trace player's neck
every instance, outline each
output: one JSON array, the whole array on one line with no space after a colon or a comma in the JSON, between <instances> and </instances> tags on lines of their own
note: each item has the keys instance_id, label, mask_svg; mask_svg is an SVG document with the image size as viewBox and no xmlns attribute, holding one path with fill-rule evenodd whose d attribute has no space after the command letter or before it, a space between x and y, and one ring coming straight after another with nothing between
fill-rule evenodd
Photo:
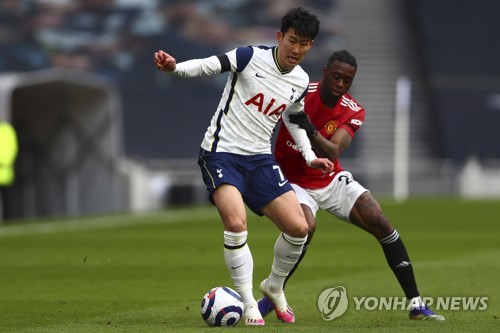
<instances>
[{"instance_id":1,"label":"player's neck","mask_svg":"<svg viewBox=\"0 0 500 333\"><path fill-rule=\"evenodd\" d=\"M320 94L320 98L322 103L326 108L331 109L335 107L338 102L340 98L332 95L328 92L325 91L325 87L324 89L323 86L320 85L320 89L319 90Z\"/></svg>"}]
</instances>

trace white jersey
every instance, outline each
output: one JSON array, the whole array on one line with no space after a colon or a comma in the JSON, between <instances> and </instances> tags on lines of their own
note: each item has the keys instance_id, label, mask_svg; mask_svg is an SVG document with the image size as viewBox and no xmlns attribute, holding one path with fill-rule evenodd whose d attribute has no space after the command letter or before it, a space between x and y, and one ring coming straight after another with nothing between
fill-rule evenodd
<instances>
[{"instance_id":1,"label":"white jersey","mask_svg":"<svg viewBox=\"0 0 500 333\"><path fill-rule=\"evenodd\" d=\"M288 71L281 70L277 60L277 47L249 47L240 47L226 53L224 59L214 56L203 59L194 59L177 64L175 70L167 73L179 77L195 77L218 74L223 70L221 61L225 61L225 70L229 70L230 74L221 98L218 108L213 117L201 145L203 149L212 152L226 152L243 155L271 154L271 137L277 122L282 118L296 144L297 148L302 154L308 165L317 158L311 147L310 142L304 130L297 125L289 122L287 114L301 112L304 107L304 97L307 91L309 78L306 72L298 65Z\"/></svg>"},{"instance_id":2,"label":"white jersey","mask_svg":"<svg viewBox=\"0 0 500 333\"><path fill-rule=\"evenodd\" d=\"M276 47L240 47L227 53L231 66L231 71L216 112L213 117L201 145L203 149L213 152L227 152L245 155L262 154L271 154L271 137L276 124L280 119L283 111L298 112L303 109L303 98L308 86L309 76L300 66L295 66L291 71L281 72L276 59Z\"/></svg>"}]
</instances>

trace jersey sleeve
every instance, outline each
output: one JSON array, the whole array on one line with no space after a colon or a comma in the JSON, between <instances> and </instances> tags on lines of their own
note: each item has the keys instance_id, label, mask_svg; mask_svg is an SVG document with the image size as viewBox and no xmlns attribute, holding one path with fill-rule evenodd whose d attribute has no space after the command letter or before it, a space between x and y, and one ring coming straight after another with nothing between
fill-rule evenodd
<instances>
[{"instance_id":1,"label":"jersey sleeve","mask_svg":"<svg viewBox=\"0 0 500 333\"><path fill-rule=\"evenodd\" d=\"M194 59L182 62L177 64L175 70L171 72L166 72L174 76L188 78L204 76L212 75L221 73L221 62L217 56L212 56L207 58L201 59Z\"/></svg>"},{"instance_id":2,"label":"jersey sleeve","mask_svg":"<svg viewBox=\"0 0 500 333\"><path fill-rule=\"evenodd\" d=\"M289 115L304 111L305 105L305 97L307 94L308 89L306 88L301 95L288 109L284 111L282 119L285 125L297 146L298 150L300 151L308 166L312 166L311 165L312 160L316 159L317 157L312 148L309 138L308 138L305 130L301 128L296 124L291 123L289 120Z\"/></svg>"},{"instance_id":3,"label":"jersey sleeve","mask_svg":"<svg viewBox=\"0 0 500 333\"><path fill-rule=\"evenodd\" d=\"M363 108L361 110L357 112L346 122L342 125L340 127L345 129L350 135L353 138L355 134L359 128L363 125L365 116L365 112Z\"/></svg>"},{"instance_id":4,"label":"jersey sleeve","mask_svg":"<svg viewBox=\"0 0 500 333\"><path fill-rule=\"evenodd\" d=\"M178 77L190 78L218 74L226 71L237 72L242 72L252 57L253 53L253 47L239 47L228 52L221 56L213 56L201 59L192 59L177 64L175 70L171 72L165 72Z\"/></svg>"},{"instance_id":5,"label":"jersey sleeve","mask_svg":"<svg viewBox=\"0 0 500 333\"><path fill-rule=\"evenodd\" d=\"M317 157L313 151L309 138L308 138L305 130L301 128L296 124L291 123L289 120L289 115L294 112L299 112L290 108L285 110L282 118L284 123L297 146L298 150L300 151L308 166L312 166L311 165L312 160L316 159ZM301 102L295 103L293 105L300 103L304 105L303 99Z\"/></svg>"}]
</instances>

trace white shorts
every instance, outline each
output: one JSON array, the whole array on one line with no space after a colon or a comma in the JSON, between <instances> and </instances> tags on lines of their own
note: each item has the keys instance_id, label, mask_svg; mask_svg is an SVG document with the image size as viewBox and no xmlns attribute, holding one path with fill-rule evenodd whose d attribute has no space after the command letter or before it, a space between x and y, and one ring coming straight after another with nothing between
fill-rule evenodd
<instances>
[{"instance_id":1,"label":"white shorts","mask_svg":"<svg viewBox=\"0 0 500 333\"><path fill-rule=\"evenodd\" d=\"M356 181L353 178L351 172L343 171L338 173L329 185L320 189L305 189L295 184L292 184L300 203L310 207L315 217L319 209L324 210L334 215L338 218L343 220L349 222L349 218L350 212L356 201L364 192L368 192L369 191Z\"/></svg>"}]
</instances>

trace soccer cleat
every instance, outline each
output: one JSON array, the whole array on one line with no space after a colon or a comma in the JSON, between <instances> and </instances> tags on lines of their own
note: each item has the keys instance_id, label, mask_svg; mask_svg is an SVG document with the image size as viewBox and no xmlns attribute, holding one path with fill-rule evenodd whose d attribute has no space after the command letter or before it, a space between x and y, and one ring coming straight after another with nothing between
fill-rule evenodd
<instances>
[{"instance_id":1,"label":"soccer cleat","mask_svg":"<svg viewBox=\"0 0 500 333\"><path fill-rule=\"evenodd\" d=\"M258 300L258 307L260 312L263 317L265 317L271 312L274 310L274 306L270 300L266 297L265 296Z\"/></svg>"},{"instance_id":2,"label":"soccer cleat","mask_svg":"<svg viewBox=\"0 0 500 333\"><path fill-rule=\"evenodd\" d=\"M273 293L268 289L267 280L266 278L260 285L259 289L264 295L273 305L278 319L286 323L295 323L295 317L292 309L287 303L283 290L278 293Z\"/></svg>"},{"instance_id":3,"label":"soccer cleat","mask_svg":"<svg viewBox=\"0 0 500 333\"><path fill-rule=\"evenodd\" d=\"M243 316L243 320L245 325L254 326L261 326L265 325L265 322L260 313L258 309L258 308L257 304L250 304L249 306L245 306L245 308Z\"/></svg>"},{"instance_id":4,"label":"soccer cleat","mask_svg":"<svg viewBox=\"0 0 500 333\"><path fill-rule=\"evenodd\" d=\"M410 310L409 317L410 319L417 320L426 320L443 321L445 320L444 316L436 314L427 306L422 306L424 307L413 308L415 309Z\"/></svg>"}]
</instances>

